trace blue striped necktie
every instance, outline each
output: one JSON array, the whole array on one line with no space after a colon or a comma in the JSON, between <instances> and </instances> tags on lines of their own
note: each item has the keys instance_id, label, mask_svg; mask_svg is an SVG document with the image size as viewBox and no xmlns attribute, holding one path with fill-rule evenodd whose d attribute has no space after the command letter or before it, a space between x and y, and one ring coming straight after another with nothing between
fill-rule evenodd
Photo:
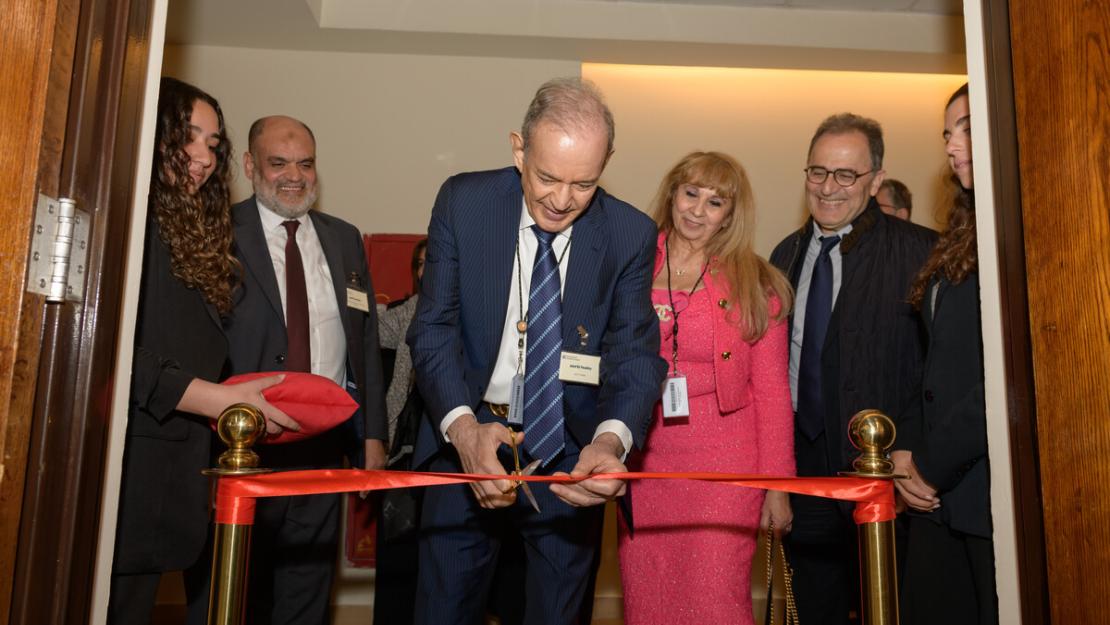
<instances>
[{"instance_id":1,"label":"blue striped necktie","mask_svg":"<svg viewBox=\"0 0 1110 625\"><path fill-rule=\"evenodd\" d=\"M546 466L564 447L563 385L558 376L561 347L561 294L559 268L552 246L556 234L547 232L533 224L538 246L533 267L528 305L524 424L526 449L533 459L541 459Z\"/></svg>"}]
</instances>

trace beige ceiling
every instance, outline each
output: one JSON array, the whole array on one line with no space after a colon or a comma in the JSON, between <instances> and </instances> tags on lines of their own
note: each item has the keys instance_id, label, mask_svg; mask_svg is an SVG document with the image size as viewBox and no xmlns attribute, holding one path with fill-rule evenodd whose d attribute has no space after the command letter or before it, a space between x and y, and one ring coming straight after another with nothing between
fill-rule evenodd
<instances>
[{"instance_id":1,"label":"beige ceiling","mask_svg":"<svg viewBox=\"0 0 1110 625\"><path fill-rule=\"evenodd\" d=\"M230 0L170 0L167 39L168 43L282 49L437 55L569 59L591 62L958 73L964 70L962 0Z\"/></svg>"},{"instance_id":2,"label":"beige ceiling","mask_svg":"<svg viewBox=\"0 0 1110 625\"><path fill-rule=\"evenodd\" d=\"M950 15L962 15L962 0L604 0L611 2L647 2L678 5L718 5L734 7L784 7L866 11L898 11Z\"/></svg>"}]
</instances>

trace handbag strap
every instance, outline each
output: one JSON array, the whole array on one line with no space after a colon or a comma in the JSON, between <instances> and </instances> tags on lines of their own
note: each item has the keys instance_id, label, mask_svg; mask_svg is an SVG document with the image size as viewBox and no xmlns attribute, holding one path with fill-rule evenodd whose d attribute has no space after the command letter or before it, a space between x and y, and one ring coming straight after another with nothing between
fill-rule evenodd
<instances>
[{"instance_id":1,"label":"handbag strap","mask_svg":"<svg viewBox=\"0 0 1110 625\"><path fill-rule=\"evenodd\" d=\"M765 551L767 566L767 601L765 621L766 625L775 625L774 612L773 585L775 564L781 560L784 580L784 592L786 605L785 616L785 625L800 625L792 587L792 570L786 558L784 547L781 539L776 539L772 522L766 530ZM775 548L777 542L777 554Z\"/></svg>"}]
</instances>

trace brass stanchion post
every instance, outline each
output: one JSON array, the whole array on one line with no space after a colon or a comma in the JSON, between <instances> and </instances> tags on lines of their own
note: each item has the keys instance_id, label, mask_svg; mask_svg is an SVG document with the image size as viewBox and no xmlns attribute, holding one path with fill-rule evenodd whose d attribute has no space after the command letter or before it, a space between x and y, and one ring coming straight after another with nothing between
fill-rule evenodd
<instances>
[{"instance_id":1,"label":"brass stanchion post","mask_svg":"<svg viewBox=\"0 0 1110 625\"><path fill-rule=\"evenodd\" d=\"M894 524L893 520L858 524L858 531L860 555L862 624L867 625L898 625L899 621ZM887 458L887 452L894 443L896 432L894 424L888 416L877 410L863 410L854 415L849 423L849 437L854 446L862 453L853 463L854 471L840 475L892 480L896 477L893 473L893 463Z\"/></svg>"},{"instance_id":2,"label":"brass stanchion post","mask_svg":"<svg viewBox=\"0 0 1110 625\"><path fill-rule=\"evenodd\" d=\"M207 621L209 625L241 625L245 615L247 575L251 525L227 523L218 518L216 522L210 594ZM235 404L224 411L218 419L217 430L221 440L230 447L218 459L219 468L204 470L205 475L217 476L217 489L220 476L236 476L269 472L269 470L257 468L259 457L250 447L265 431L265 421L260 410L248 404Z\"/></svg>"}]
</instances>

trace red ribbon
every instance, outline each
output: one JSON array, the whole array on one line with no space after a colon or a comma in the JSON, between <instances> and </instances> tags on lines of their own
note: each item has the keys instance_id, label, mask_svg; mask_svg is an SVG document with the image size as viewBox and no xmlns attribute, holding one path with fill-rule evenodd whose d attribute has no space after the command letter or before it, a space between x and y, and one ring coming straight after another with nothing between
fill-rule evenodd
<instances>
[{"instance_id":1,"label":"red ribbon","mask_svg":"<svg viewBox=\"0 0 1110 625\"><path fill-rule=\"evenodd\" d=\"M216 523L252 525L255 498L264 497L382 490L410 487L422 487L510 479L507 475L484 475L449 473L333 469L329 470L295 471L246 476L226 476L219 479L216 502ZM552 483L574 483L593 478L631 480L660 479L687 479L824 497L833 499L858 502L853 517L857 524L886 521L895 519L893 482L888 480L847 477L785 477L707 472L660 473L627 472L587 476L512 476L513 481Z\"/></svg>"},{"instance_id":2,"label":"red ribbon","mask_svg":"<svg viewBox=\"0 0 1110 625\"><path fill-rule=\"evenodd\" d=\"M217 490L215 509L215 522L219 524L230 524L253 525L255 506L255 498L233 495L229 495L225 486L231 478L220 478Z\"/></svg>"}]
</instances>

